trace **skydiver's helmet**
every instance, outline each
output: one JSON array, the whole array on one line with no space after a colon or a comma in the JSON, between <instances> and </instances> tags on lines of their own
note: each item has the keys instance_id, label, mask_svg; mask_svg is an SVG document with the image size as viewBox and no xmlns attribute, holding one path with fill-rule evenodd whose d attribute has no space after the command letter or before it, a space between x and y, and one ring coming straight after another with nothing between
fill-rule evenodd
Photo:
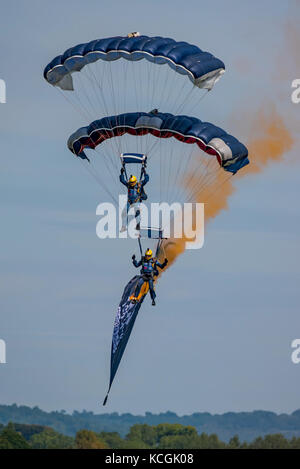
<instances>
[{"instance_id":1,"label":"skydiver's helmet","mask_svg":"<svg viewBox=\"0 0 300 469\"><path fill-rule=\"evenodd\" d=\"M151 249L148 248L145 253L145 258L146 260L150 260L151 259L153 254Z\"/></svg>"},{"instance_id":2,"label":"skydiver's helmet","mask_svg":"<svg viewBox=\"0 0 300 469\"><path fill-rule=\"evenodd\" d=\"M137 176L131 175L129 179L129 183L130 187L134 187L137 183L137 178L135 177Z\"/></svg>"}]
</instances>

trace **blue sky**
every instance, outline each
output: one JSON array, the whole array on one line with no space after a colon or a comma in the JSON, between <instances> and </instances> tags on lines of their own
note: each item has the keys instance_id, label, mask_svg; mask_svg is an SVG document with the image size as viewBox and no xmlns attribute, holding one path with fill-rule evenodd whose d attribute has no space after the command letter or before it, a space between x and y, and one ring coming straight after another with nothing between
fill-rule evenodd
<instances>
[{"instance_id":1,"label":"blue sky","mask_svg":"<svg viewBox=\"0 0 300 469\"><path fill-rule=\"evenodd\" d=\"M300 12L293 2L218 0L210 3L191 0L185 4L176 0L142 2L54 1L11 1L1 8L1 77L7 84L7 104L0 104L1 169L0 200L1 232L0 268L0 337L7 342L7 365L0 365L0 403L35 405L47 410L62 409L104 411L99 404L105 395L108 379L111 336L114 317L125 283L136 273L130 262L135 245L129 240L99 240L95 233L96 220L95 209L103 194L67 151L66 138L82 123L69 105L42 79L43 68L51 59L71 45L101 37L123 34L136 30L149 35L163 35L186 40L214 53L226 63L227 72L203 104L204 118L223 126L242 139L248 137L244 122L264 100L275 104L289 126L295 128L300 108L290 102L291 81L297 77L287 70L286 78L276 79L281 56L290 54L284 36L285 23ZM241 411L260 409L289 412L299 408L300 367L291 363L291 342L300 335L299 304L299 173L297 145L280 162L269 166L260 175L250 175L235 182L236 190L229 202L229 208L208 225L204 249L194 252L186 252L161 279L157 288L158 304L154 309L146 298L113 386L107 411L140 413L171 410L179 413Z\"/></svg>"}]
</instances>

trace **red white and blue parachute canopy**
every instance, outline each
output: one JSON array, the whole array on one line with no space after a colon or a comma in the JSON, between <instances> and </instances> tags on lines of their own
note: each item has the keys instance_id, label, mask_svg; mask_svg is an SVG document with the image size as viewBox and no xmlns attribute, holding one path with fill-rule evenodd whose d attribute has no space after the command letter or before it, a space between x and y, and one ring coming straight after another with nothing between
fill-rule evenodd
<instances>
[{"instance_id":1,"label":"red white and blue parachute canopy","mask_svg":"<svg viewBox=\"0 0 300 469\"><path fill-rule=\"evenodd\" d=\"M64 90L73 90L73 86L72 73L78 72L87 65L99 60L108 61L114 61L122 58L131 61L138 61L143 59L156 64L167 64L176 72L188 76L194 85L200 88L211 89L225 71L225 65L221 60L215 57L210 53L202 50L197 46L182 41L178 42L173 39L156 36L157 37L150 37L143 35L130 34L124 37L121 36L99 39L86 43L77 45L68 49L62 54L54 58L46 67L44 71L44 77L51 85L59 87Z\"/></svg>"},{"instance_id":2,"label":"red white and blue parachute canopy","mask_svg":"<svg viewBox=\"0 0 300 469\"><path fill-rule=\"evenodd\" d=\"M135 136L150 134L158 138L174 138L181 142L188 144L197 144L199 148L208 154L216 157L221 167L226 171L234 173L249 163L248 156L248 150L241 142L221 128L207 122L203 122L197 118L184 115L174 115L167 113L155 113L135 112L105 117L95 121L86 127L79 128L76 132L72 134L68 140L68 146L71 152L83 159L87 158L83 150L86 148L94 149L103 142L113 138L128 134Z\"/></svg>"}]
</instances>

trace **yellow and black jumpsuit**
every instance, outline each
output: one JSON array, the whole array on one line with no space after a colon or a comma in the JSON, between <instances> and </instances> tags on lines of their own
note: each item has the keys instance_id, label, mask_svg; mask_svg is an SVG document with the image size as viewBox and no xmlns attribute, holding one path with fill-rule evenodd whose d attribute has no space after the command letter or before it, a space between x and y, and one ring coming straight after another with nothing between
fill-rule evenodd
<instances>
[{"instance_id":1,"label":"yellow and black jumpsuit","mask_svg":"<svg viewBox=\"0 0 300 469\"><path fill-rule=\"evenodd\" d=\"M156 259L152 258L149 259L149 260L144 257L142 257L140 261L136 261L135 257L134 259L133 257L133 263L136 268L142 266L141 273L142 276L145 282L148 282L150 293L151 298L153 302L154 302L156 295L154 288L154 284L153 277L158 274L158 267L162 269L166 266L168 262L166 258L162 264Z\"/></svg>"}]
</instances>

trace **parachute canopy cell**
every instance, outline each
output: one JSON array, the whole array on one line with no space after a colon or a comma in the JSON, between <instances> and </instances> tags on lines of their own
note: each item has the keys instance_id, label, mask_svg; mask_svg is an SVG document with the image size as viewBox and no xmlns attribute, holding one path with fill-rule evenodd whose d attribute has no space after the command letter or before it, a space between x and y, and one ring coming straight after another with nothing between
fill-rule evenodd
<instances>
[{"instance_id":1,"label":"parachute canopy cell","mask_svg":"<svg viewBox=\"0 0 300 469\"><path fill-rule=\"evenodd\" d=\"M64 90L73 90L73 86L72 73L79 71L87 65L99 60L110 61L114 61L121 58L131 61L138 61L143 59L156 64L167 64L176 72L188 76L194 85L200 88L211 89L225 71L225 66L223 62L208 52L203 51L198 47L185 42L178 42L170 38L143 36L124 37L120 36L94 40L88 43L80 44L68 49L62 54L54 58L46 67L44 71L44 77L51 85L59 87Z\"/></svg>"},{"instance_id":2,"label":"parachute canopy cell","mask_svg":"<svg viewBox=\"0 0 300 469\"><path fill-rule=\"evenodd\" d=\"M207 122L203 122L197 118L184 115L174 115L167 113L153 113L135 112L106 117L92 122L89 126L80 128L69 137L68 146L71 152L83 159L87 158L83 150L86 148L94 149L103 142L109 139L127 134L139 136L143 135L150 134L158 138L174 138L184 143L191 144L197 144L201 150L208 154L216 157L221 167L226 171L234 173L249 163L248 156L248 150L241 142L221 128Z\"/></svg>"}]
</instances>

